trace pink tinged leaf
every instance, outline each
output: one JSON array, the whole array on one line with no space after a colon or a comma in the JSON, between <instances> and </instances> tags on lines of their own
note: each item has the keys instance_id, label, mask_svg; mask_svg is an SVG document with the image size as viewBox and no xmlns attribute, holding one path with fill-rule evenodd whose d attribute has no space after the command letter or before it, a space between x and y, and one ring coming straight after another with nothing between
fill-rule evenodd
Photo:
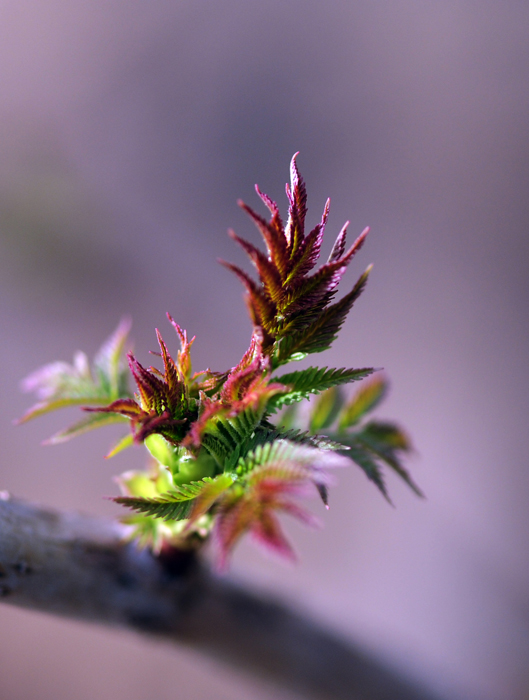
<instances>
[{"instance_id":1,"label":"pink tinged leaf","mask_svg":"<svg viewBox=\"0 0 529 700\"><path fill-rule=\"evenodd\" d=\"M286 538L276 517L270 512L265 511L261 515L259 519L252 523L251 530L251 534L259 544L274 553L290 561L295 562L297 558L290 544Z\"/></svg>"},{"instance_id":2,"label":"pink tinged leaf","mask_svg":"<svg viewBox=\"0 0 529 700\"><path fill-rule=\"evenodd\" d=\"M151 410L159 400L165 393L164 382L140 364L130 352L128 355L129 366L139 389L142 403L145 407Z\"/></svg>"},{"instance_id":3,"label":"pink tinged leaf","mask_svg":"<svg viewBox=\"0 0 529 700\"><path fill-rule=\"evenodd\" d=\"M293 292L286 310L291 314L309 308L325 300L330 301L329 295L336 289L350 262L362 246L369 231L367 227L355 241L349 250L340 258L324 265L313 275L302 282Z\"/></svg>"},{"instance_id":4,"label":"pink tinged leaf","mask_svg":"<svg viewBox=\"0 0 529 700\"><path fill-rule=\"evenodd\" d=\"M106 396L103 398L99 397L82 396L78 398L65 398L54 400L39 402L35 404L20 418L13 421L16 426L27 422L32 419L58 409L74 406L81 406L87 403L102 404L109 400Z\"/></svg>"},{"instance_id":5,"label":"pink tinged leaf","mask_svg":"<svg viewBox=\"0 0 529 700\"><path fill-rule=\"evenodd\" d=\"M189 530L196 521L212 507L215 503L233 483L233 479L227 474L219 474L214 480L207 484L193 502L193 506L186 529Z\"/></svg>"},{"instance_id":6,"label":"pink tinged leaf","mask_svg":"<svg viewBox=\"0 0 529 700\"><path fill-rule=\"evenodd\" d=\"M153 366L150 366L147 370L158 377L163 380L165 379L165 374ZM149 351L149 354L151 354L161 358L163 354L152 351Z\"/></svg>"},{"instance_id":7,"label":"pink tinged leaf","mask_svg":"<svg viewBox=\"0 0 529 700\"><path fill-rule=\"evenodd\" d=\"M258 377L254 381L247 389L242 399L233 403L231 413L234 414L241 412L247 408L251 408L259 414L264 411L269 400L274 396L281 393L288 393L288 387L278 384L268 384L265 378Z\"/></svg>"},{"instance_id":8,"label":"pink tinged leaf","mask_svg":"<svg viewBox=\"0 0 529 700\"><path fill-rule=\"evenodd\" d=\"M324 310L309 328L297 334L288 352L319 352L328 348L336 337L354 303L364 290L372 266L369 266L357 282L353 289L339 301Z\"/></svg>"},{"instance_id":9,"label":"pink tinged leaf","mask_svg":"<svg viewBox=\"0 0 529 700\"><path fill-rule=\"evenodd\" d=\"M247 290L247 302L252 321L257 326L269 326L273 321L275 316L276 310L273 304L251 278L242 270L236 266L220 259L219 262L233 272L243 283Z\"/></svg>"},{"instance_id":10,"label":"pink tinged leaf","mask_svg":"<svg viewBox=\"0 0 529 700\"><path fill-rule=\"evenodd\" d=\"M83 407L83 410L87 412L117 413L132 419L137 419L149 415L132 399L119 399L104 407Z\"/></svg>"},{"instance_id":11,"label":"pink tinged leaf","mask_svg":"<svg viewBox=\"0 0 529 700\"><path fill-rule=\"evenodd\" d=\"M289 515L295 518L306 526L316 528L321 527L321 521L309 511L290 500L279 500L275 506L275 510ZM328 510L328 505L326 505L326 506Z\"/></svg>"},{"instance_id":12,"label":"pink tinged leaf","mask_svg":"<svg viewBox=\"0 0 529 700\"><path fill-rule=\"evenodd\" d=\"M87 357L83 352L77 352L74 357L74 361L73 365L61 361L50 363L41 367L22 380L21 385L21 390L26 393L35 393L38 399L45 400L53 397L60 398L65 398L61 395L69 388L72 381L82 379L91 380Z\"/></svg>"},{"instance_id":13,"label":"pink tinged leaf","mask_svg":"<svg viewBox=\"0 0 529 700\"><path fill-rule=\"evenodd\" d=\"M192 423L188 432L181 444L186 447L193 448L199 448L201 444L203 434L207 427L209 421L214 417L220 414L227 412L227 408L218 401L214 401L202 394L201 401L203 409L198 419Z\"/></svg>"},{"instance_id":14,"label":"pink tinged leaf","mask_svg":"<svg viewBox=\"0 0 529 700\"><path fill-rule=\"evenodd\" d=\"M371 228L367 226L357 238L347 253L342 257L342 261L349 263L353 257L360 249L363 245L368 234Z\"/></svg>"},{"instance_id":15,"label":"pink tinged leaf","mask_svg":"<svg viewBox=\"0 0 529 700\"><path fill-rule=\"evenodd\" d=\"M307 314L314 309L319 311L330 302L334 295L341 279L346 270L346 266L339 261L332 264L327 264L319 269L315 274L310 277L303 278L300 282L292 285L292 289L286 297L284 304L281 309L281 313L290 315L300 312Z\"/></svg>"},{"instance_id":16,"label":"pink tinged leaf","mask_svg":"<svg viewBox=\"0 0 529 700\"><path fill-rule=\"evenodd\" d=\"M291 190L299 216L303 223L307 211L306 204L307 197L305 184L298 170L296 159L300 152L296 152L291 159L290 168Z\"/></svg>"},{"instance_id":17,"label":"pink tinged leaf","mask_svg":"<svg viewBox=\"0 0 529 700\"><path fill-rule=\"evenodd\" d=\"M226 379L229 373L227 372L219 373L221 372L213 372L207 368L206 370L194 373L191 378L192 382L196 382L199 392L213 392L219 389ZM201 379L197 382L200 377Z\"/></svg>"},{"instance_id":18,"label":"pink tinged leaf","mask_svg":"<svg viewBox=\"0 0 529 700\"><path fill-rule=\"evenodd\" d=\"M300 245L294 264L287 280L288 282L304 276L313 268L318 260L320 255L324 232L329 213L330 199L328 199L325 206L321 222L310 232Z\"/></svg>"},{"instance_id":19,"label":"pink tinged leaf","mask_svg":"<svg viewBox=\"0 0 529 700\"><path fill-rule=\"evenodd\" d=\"M141 420L141 427L135 432L134 441L139 443L144 441L148 436L154 433L162 433L168 440L172 439L165 433L172 431L173 429L186 423L186 419L173 419L168 411L166 411L160 415L154 414L147 417Z\"/></svg>"},{"instance_id":20,"label":"pink tinged leaf","mask_svg":"<svg viewBox=\"0 0 529 700\"><path fill-rule=\"evenodd\" d=\"M190 349L195 340L195 335L189 342L187 338L187 332L180 327L168 312L167 317L175 329L179 337L181 345L181 348L178 354L178 366L183 377L187 380L191 375L192 369L190 355Z\"/></svg>"},{"instance_id":21,"label":"pink tinged leaf","mask_svg":"<svg viewBox=\"0 0 529 700\"><path fill-rule=\"evenodd\" d=\"M217 512L213 532L213 538L216 551L217 549L216 566L221 571L226 569L229 556L234 547L243 534L248 530L255 516L255 505L249 499L242 495L229 497L229 494L224 503L220 505L219 511Z\"/></svg>"},{"instance_id":22,"label":"pink tinged leaf","mask_svg":"<svg viewBox=\"0 0 529 700\"><path fill-rule=\"evenodd\" d=\"M261 327L256 327L253 331L249 347L236 367L230 370L230 374L249 367L254 361L256 357L262 358L262 353L263 333Z\"/></svg>"},{"instance_id":23,"label":"pink tinged leaf","mask_svg":"<svg viewBox=\"0 0 529 700\"><path fill-rule=\"evenodd\" d=\"M272 217L271 225L274 226L276 231L282 231L283 227L277 203L272 200L268 195L262 192L256 183L255 188L256 192L263 202L268 209Z\"/></svg>"},{"instance_id":24,"label":"pink tinged leaf","mask_svg":"<svg viewBox=\"0 0 529 700\"><path fill-rule=\"evenodd\" d=\"M163 360L164 366L164 372L163 379L164 379L168 389L168 394L172 394L176 388L177 391L181 386L178 375L178 371L175 363L169 353L166 345L158 329L155 329Z\"/></svg>"},{"instance_id":25,"label":"pink tinged leaf","mask_svg":"<svg viewBox=\"0 0 529 700\"><path fill-rule=\"evenodd\" d=\"M231 230L228 231L229 236L242 247L248 255L256 268L262 284L271 300L277 304L281 299L283 291L281 279L275 267L267 257L263 253L250 243L239 237Z\"/></svg>"},{"instance_id":26,"label":"pink tinged leaf","mask_svg":"<svg viewBox=\"0 0 529 700\"><path fill-rule=\"evenodd\" d=\"M350 222L348 220L342 228L334 244L327 262L330 263L334 262L342 257L345 251L347 232L347 228Z\"/></svg>"},{"instance_id":27,"label":"pink tinged leaf","mask_svg":"<svg viewBox=\"0 0 529 700\"><path fill-rule=\"evenodd\" d=\"M248 206L243 201L238 201L239 205L253 220L262 235L268 250L269 257L282 279L285 279L288 274L289 266L289 259L287 247L287 243L282 230L278 230L272 222L268 223Z\"/></svg>"},{"instance_id":28,"label":"pink tinged leaf","mask_svg":"<svg viewBox=\"0 0 529 700\"><path fill-rule=\"evenodd\" d=\"M290 203L289 210L289 216L287 224L285 228L285 237L287 241L290 259L294 259L304 238L304 223L307 210L306 205L307 196L304 182L299 173L296 162L297 152L292 158L290 166L291 186L286 185L286 193Z\"/></svg>"},{"instance_id":29,"label":"pink tinged leaf","mask_svg":"<svg viewBox=\"0 0 529 700\"><path fill-rule=\"evenodd\" d=\"M179 373L176 364L170 355L164 342L157 328L156 331L157 337L161 348L165 371L163 379L165 380L164 395L167 400L167 408L173 415L179 412L185 399L185 394L184 390L183 377L179 377Z\"/></svg>"},{"instance_id":30,"label":"pink tinged leaf","mask_svg":"<svg viewBox=\"0 0 529 700\"><path fill-rule=\"evenodd\" d=\"M256 183L255 188L256 192L269 210L271 214L271 218L268 224L269 228L274 235L275 239L282 250L286 251L287 244L284 234L284 227L277 204L267 195L261 192L258 185Z\"/></svg>"},{"instance_id":31,"label":"pink tinged leaf","mask_svg":"<svg viewBox=\"0 0 529 700\"><path fill-rule=\"evenodd\" d=\"M231 403L242 398L244 391L252 382L256 377L262 375L261 360L261 350L260 345L255 344L254 356L250 364L247 364L247 353L239 365L232 369L221 391L221 398L224 402Z\"/></svg>"}]
</instances>

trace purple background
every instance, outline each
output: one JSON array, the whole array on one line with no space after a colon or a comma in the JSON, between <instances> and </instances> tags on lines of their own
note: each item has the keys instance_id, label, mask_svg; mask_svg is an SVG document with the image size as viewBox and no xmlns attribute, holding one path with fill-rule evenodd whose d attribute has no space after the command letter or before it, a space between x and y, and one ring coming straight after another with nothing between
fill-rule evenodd
<instances>
[{"instance_id":1,"label":"purple background","mask_svg":"<svg viewBox=\"0 0 529 700\"><path fill-rule=\"evenodd\" d=\"M222 369L237 363L251 335L238 282L214 261L219 256L241 263L244 258L224 233L229 226L256 241L258 236L234 202L240 196L256 208L255 181L285 208L283 187L294 150L309 191L309 225L317 222L327 195L333 199L326 247L347 218L354 236L369 223L373 232L342 286L347 290L368 263L376 263L370 283L332 350L315 360L333 366L384 366L392 378L392 393L380 416L398 418L412 434L418 451L410 468L429 499L421 502L391 477L388 484L397 508L390 508L356 468L340 474L323 530L314 533L288 525L302 562L293 569L266 559L246 542L237 550L231 574L292 601L449 697L473 700L526 700L529 696L528 428L527 334L529 43L529 5L518 1L267 2L3 0L0 7L0 431L1 446L0 489L53 506L109 515L121 512L100 496L116 492L110 476L143 461L139 449L106 462L102 457L115 436L110 429L53 449L38 443L73 417L57 415L14 429L10 421L29 405L18 389L20 379L41 364L56 359L70 360L77 347L93 353L124 312L133 315L136 352L143 361L155 346L154 327L159 326L174 351L177 343L163 315L168 311L196 337L194 366ZM129 635L0 607L0 696L4 699L142 700L146 697L242 700L277 698L281 694L189 653Z\"/></svg>"}]
</instances>

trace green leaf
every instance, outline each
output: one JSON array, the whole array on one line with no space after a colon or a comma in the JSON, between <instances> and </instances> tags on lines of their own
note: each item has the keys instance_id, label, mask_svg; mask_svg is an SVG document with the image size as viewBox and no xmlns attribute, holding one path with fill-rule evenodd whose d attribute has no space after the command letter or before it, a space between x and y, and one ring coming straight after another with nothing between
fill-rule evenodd
<instances>
[{"instance_id":1,"label":"green leaf","mask_svg":"<svg viewBox=\"0 0 529 700\"><path fill-rule=\"evenodd\" d=\"M347 456L361 468L367 476L379 489L388 502L391 503L385 484L381 468L377 462L375 457L369 449L365 449L360 443L351 443Z\"/></svg>"},{"instance_id":2,"label":"green leaf","mask_svg":"<svg viewBox=\"0 0 529 700\"><path fill-rule=\"evenodd\" d=\"M306 431L295 428L285 430L280 426L276 426L267 422L262 424L252 437L246 444L248 446L246 451L240 454L245 454L258 446L277 440L286 440L297 443L320 448L326 450L341 450L348 449L347 446L325 435L313 435Z\"/></svg>"},{"instance_id":3,"label":"green leaf","mask_svg":"<svg viewBox=\"0 0 529 700\"><path fill-rule=\"evenodd\" d=\"M22 424L37 417L41 416L53 411L68 407L88 405L105 405L109 399L103 397L99 397L87 391L86 394L75 397L71 395L67 397L59 399L39 402L33 405L21 418L16 421L17 424Z\"/></svg>"},{"instance_id":4,"label":"green leaf","mask_svg":"<svg viewBox=\"0 0 529 700\"><path fill-rule=\"evenodd\" d=\"M353 289L338 302L327 308L306 328L292 333L282 338L276 345L272 362L274 368L290 361L296 353L312 353L321 352L329 348L336 337L354 303L361 294L365 287L371 269L370 265L357 282Z\"/></svg>"},{"instance_id":5,"label":"green leaf","mask_svg":"<svg viewBox=\"0 0 529 700\"><path fill-rule=\"evenodd\" d=\"M382 461L395 471L418 496L424 497L423 493L420 489L414 482L408 472L401 463L400 454L410 452L412 448L409 439L399 427L393 424L373 421L364 426L363 430L358 435L359 442L367 447Z\"/></svg>"},{"instance_id":6,"label":"green leaf","mask_svg":"<svg viewBox=\"0 0 529 700\"><path fill-rule=\"evenodd\" d=\"M223 442L216 437L207 433L203 433L201 441L202 445L212 458L213 457L220 469L224 469L226 463L234 448L227 448L223 443Z\"/></svg>"},{"instance_id":7,"label":"green leaf","mask_svg":"<svg viewBox=\"0 0 529 700\"><path fill-rule=\"evenodd\" d=\"M128 422L127 418L117 414L94 413L79 421L68 428L58 432L42 443L45 444L57 444L65 442L77 436L99 427L110 424Z\"/></svg>"},{"instance_id":8,"label":"green leaf","mask_svg":"<svg viewBox=\"0 0 529 700\"><path fill-rule=\"evenodd\" d=\"M393 423L373 420L365 424L361 433L365 439L369 440L385 449L398 450L408 452L412 452L412 446L409 438L405 432L397 425Z\"/></svg>"},{"instance_id":9,"label":"green leaf","mask_svg":"<svg viewBox=\"0 0 529 700\"><path fill-rule=\"evenodd\" d=\"M106 340L95 356L93 366L94 374L98 376L102 386L104 386L111 398L116 399L128 394L127 383L128 369L123 359L124 350L130 330L131 324L130 319L125 317L120 322L113 334Z\"/></svg>"},{"instance_id":10,"label":"green leaf","mask_svg":"<svg viewBox=\"0 0 529 700\"><path fill-rule=\"evenodd\" d=\"M201 494L208 485L215 483L215 479L208 477L206 477L199 481L194 481L187 484L183 484L175 485L173 489L172 489L163 496L166 498L175 501L182 501L194 499ZM233 479L229 481L230 486Z\"/></svg>"},{"instance_id":11,"label":"green leaf","mask_svg":"<svg viewBox=\"0 0 529 700\"><path fill-rule=\"evenodd\" d=\"M268 410L275 410L281 406L291 404L307 398L312 394L317 394L331 387L360 380L368 376L375 370L371 368L351 369L333 369L314 367L310 367L306 369L293 372L279 376L273 380L292 388L288 393L274 396L268 404Z\"/></svg>"},{"instance_id":12,"label":"green leaf","mask_svg":"<svg viewBox=\"0 0 529 700\"><path fill-rule=\"evenodd\" d=\"M349 403L345 407L342 412L339 419L339 430L344 430L357 424L363 418L365 414L371 411L379 405L387 393L388 385L386 378L380 374L364 384Z\"/></svg>"},{"instance_id":13,"label":"green leaf","mask_svg":"<svg viewBox=\"0 0 529 700\"><path fill-rule=\"evenodd\" d=\"M200 481L195 481L188 484L175 485L175 487L158 498L142 498L123 496L111 499L116 502L129 507L140 513L168 521L188 519L192 514L195 519L208 510L218 498L233 482L233 478L227 474L222 474L214 478L206 477Z\"/></svg>"},{"instance_id":14,"label":"green leaf","mask_svg":"<svg viewBox=\"0 0 529 700\"><path fill-rule=\"evenodd\" d=\"M188 518L192 509L192 501L188 500L182 501L173 501L162 498L152 499L122 496L111 499L115 502L126 506L139 513L167 521L174 520L182 520Z\"/></svg>"},{"instance_id":15,"label":"green leaf","mask_svg":"<svg viewBox=\"0 0 529 700\"><path fill-rule=\"evenodd\" d=\"M331 450L327 450L305 444L301 444L279 438L273 442L268 442L258 446L244 457L240 458L235 472L240 476L245 476L258 467L273 464L280 466L289 464L297 467L318 470L346 465L347 459Z\"/></svg>"},{"instance_id":16,"label":"green leaf","mask_svg":"<svg viewBox=\"0 0 529 700\"><path fill-rule=\"evenodd\" d=\"M234 416L228 417L217 414L208 422L202 436L202 444L215 459L222 470L233 469L244 445L247 440L254 432L260 421L259 415L252 408L248 408Z\"/></svg>"},{"instance_id":17,"label":"green leaf","mask_svg":"<svg viewBox=\"0 0 529 700\"><path fill-rule=\"evenodd\" d=\"M323 392L317 399L312 409L310 417L309 429L311 433L316 433L329 427L337 417L343 404L344 399L339 387L335 386Z\"/></svg>"},{"instance_id":18,"label":"green leaf","mask_svg":"<svg viewBox=\"0 0 529 700\"><path fill-rule=\"evenodd\" d=\"M190 523L195 521L209 510L219 498L234 482L236 475L225 474L217 475L214 479L204 479L205 484L196 497L193 502L193 508L190 519Z\"/></svg>"},{"instance_id":19,"label":"green leaf","mask_svg":"<svg viewBox=\"0 0 529 700\"><path fill-rule=\"evenodd\" d=\"M118 440L118 441L104 457L108 459L113 457L120 452L126 449L132 445L134 441L134 437L130 432L124 436Z\"/></svg>"},{"instance_id":20,"label":"green leaf","mask_svg":"<svg viewBox=\"0 0 529 700\"><path fill-rule=\"evenodd\" d=\"M381 469L382 465L386 465L396 472L418 496L424 497L423 493L413 481L407 471L402 464L401 455L410 452L412 448L406 435L399 427L391 423L373 421L366 424L360 431L352 433L342 433L337 435L339 440L351 448L346 455L362 468L367 475L379 488L389 501Z\"/></svg>"},{"instance_id":21,"label":"green leaf","mask_svg":"<svg viewBox=\"0 0 529 700\"><path fill-rule=\"evenodd\" d=\"M73 363L56 362L45 365L28 376L22 383L23 391L36 394L38 400L18 422L22 423L41 415L65 407L83 405L105 405L117 399L120 391L128 395L121 357L129 326L129 321L122 321L116 330L104 344L98 353L94 362L93 371L90 370L88 359L85 353L79 351L75 353Z\"/></svg>"}]
</instances>

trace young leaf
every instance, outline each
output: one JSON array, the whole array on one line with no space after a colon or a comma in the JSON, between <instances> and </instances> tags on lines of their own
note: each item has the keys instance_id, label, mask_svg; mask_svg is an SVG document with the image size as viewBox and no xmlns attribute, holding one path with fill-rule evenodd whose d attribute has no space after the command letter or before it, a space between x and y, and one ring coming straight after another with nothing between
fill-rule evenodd
<instances>
[{"instance_id":1,"label":"young leaf","mask_svg":"<svg viewBox=\"0 0 529 700\"><path fill-rule=\"evenodd\" d=\"M372 452L360 443L351 439L349 443L350 447L347 456L361 468L367 476L379 489L388 502L391 503L386 487L381 468Z\"/></svg>"},{"instance_id":2,"label":"young leaf","mask_svg":"<svg viewBox=\"0 0 529 700\"><path fill-rule=\"evenodd\" d=\"M340 451L348 449L345 445L332 439L325 435L313 435L306 431L295 428L285 429L267 422L263 422L250 440L245 443L247 449L241 450L241 454L246 454L254 449L259 445L274 442L277 440L283 440L326 450L336 450Z\"/></svg>"},{"instance_id":3,"label":"young leaf","mask_svg":"<svg viewBox=\"0 0 529 700\"><path fill-rule=\"evenodd\" d=\"M179 520L191 518L193 522L210 508L218 498L233 482L233 478L223 473L214 479L207 477L200 481L195 481L188 484L176 485L170 490L157 498L143 498L123 496L112 499L116 502L129 507L138 512L166 520Z\"/></svg>"},{"instance_id":4,"label":"young leaf","mask_svg":"<svg viewBox=\"0 0 529 700\"><path fill-rule=\"evenodd\" d=\"M125 347L131 326L131 321L128 317L124 317L120 322L117 328L111 336L105 342L95 356L93 365L94 375L99 377L100 384L106 388L109 396L115 399L128 393L128 385L127 381L128 377L126 364L123 360Z\"/></svg>"},{"instance_id":5,"label":"young leaf","mask_svg":"<svg viewBox=\"0 0 529 700\"><path fill-rule=\"evenodd\" d=\"M212 479L204 479L205 485L200 491L193 502L193 508L189 520L189 528L204 514L205 514L234 482L234 478L228 474L222 474Z\"/></svg>"},{"instance_id":6,"label":"young leaf","mask_svg":"<svg viewBox=\"0 0 529 700\"><path fill-rule=\"evenodd\" d=\"M120 415L98 414L92 414L74 424L68 428L58 432L43 442L43 444L52 445L62 443L96 428L110 424L128 422L126 418Z\"/></svg>"},{"instance_id":7,"label":"young leaf","mask_svg":"<svg viewBox=\"0 0 529 700\"><path fill-rule=\"evenodd\" d=\"M235 472L242 477L251 473L258 467L274 465L279 468L300 469L306 478L316 478L316 474L322 475L324 469L346 466L348 459L331 450L326 450L281 439L277 439L273 442L269 442L257 446L254 451L249 453L240 459Z\"/></svg>"},{"instance_id":8,"label":"young leaf","mask_svg":"<svg viewBox=\"0 0 529 700\"><path fill-rule=\"evenodd\" d=\"M118 441L105 456L106 459L109 459L113 457L117 454L133 445L133 435L129 433L124 436L118 440Z\"/></svg>"},{"instance_id":9,"label":"young leaf","mask_svg":"<svg viewBox=\"0 0 529 700\"><path fill-rule=\"evenodd\" d=\"M57 409L70 406L91 404L96 405L103 405L116 399L120 393L127 395L126 379L122 369L121 355L130 326L129 320L122 320L116 330L104 344L97 354L91 372L87 356L81 352L75 353L73 363L57 362L45 365L28 376L22 383L23 391L37 394L38 402L31 407L18 422L23 423L31 419Z\"/></svg>"},{"instance_id":10,"label":"young leaf","mask_svg":"<svg viewBox=\"0 0 529 700\"><path fill-rule=\"evenodd\" d=\"M176 521L188 518L192 509L192 500L173 501L161 497L152 499L136 497L128 497L122 496L111 499L115 502L126 506L139 513L168 521Z\"/></svg>"},{"instance_id":11,"label":"young leaf","mask_svg":"<svg viewBox=\"0 0 529 700\"><path fill-rule=\"evenodd\" d=\"M272 366L275 368L292 360L304 357L308 354L321 352L329 348L336 337L347 315L365 287L371 269L371 265L359 279L354 288L338 302L321 312L315 320L306 328L294 332L280 339L272 359Z\"/></svg>"},{"instance_id":12,"label":"young leaf","mask_svg":"<svg viewBox=\"0 0 529 700\"><path fill-rule=\"evenodd\" d=\"M339 419L339 430L344 430L355 425L369 412L376 408L383 399L388 389L388 383L384 375L379 374L363 385L358 391L353 398L344 408Z\"/></svg>"},{"instance_id":13,"label":"young leaf","mask_svg":"<svg viewBox=\"0 0 529 700\"><path fill-rule=\"evenodd\" d=\"M291 185L286 187L289 206L287 225L283 226L276 204L256 187L257 192L271 213L271 220L268 222L243 203L239 203L253 220L264 238L268 255L263 254L252 244L230 232L230 236L245 250L256 269L259 277L259 284L238 267L228 263L223 263L238 276L246 288L246 299L253 324L261 329L263 336L262 350L267 355L273 357L273 368L311 352L318 352L327 348L333 341L355 299L363 287L365 279L361 278L358 286L337 305L329 306L336 292L337 286L354 256L363 244L369 229L364 230L346 253L346 225L341 231L328 262L310 276L309 273L316 264L320 254L323 235L329 212L329 200L327 200L321 221L309 234L305 235L306 201L306 189L297 167L295 154L291 163Z\"/></svg>"},{"instance_id":14,"label":"young leaf","mask_svg":"<svg viewBox=\"0 0 529 700\"><path fill-rule=\"evenodd\" d=\"M401 455L409 453L412 449L408 438L398 426L390 423L371 421L358 431L351 433L339 433L337 438L351 449L346 453L367 475L379 488L385 497L389 500L382 474L381 465L386 465L396 472L418 496L423 497L423 493L413 481L401 462Z\"/></svg>"},{"instance_id":15,"label":"young leaf","mask_svg":"<svg viewBox=\"0 0 529 700\"><path fill-rule=\"evenodd\" d=\"M276 378L278 382L289 387L289 391L272 398L268 405L268 410L275 410L283 405L288 405L307 398L312 394L317 394L331 387L360 380L370 375L374 370L373 368L351 369L333 369L313 367L307 369L286 374Z\"/></svg>"},{"instance_id":16,"label":"young leaf","mask_svg":"<svg viewBox=\"0 0 529 700\"><path fill-rule=\"evenodd\" d=\"M329 427L337 417L343 404L344 398L339 386L334 386L321 393L314 404L310 415L309 432L316 433Z\"/></svg>"},{"instance_id":17,"label":"young leaf","mask_svg":"<svg viewBox=\"0 0 529 700\"><path fill-rule=\"evenodd\" d=\"M397 473L414 492L421 497L425 496L414 482L406 469L402 466L400 455L405 453L409 453L412 449L409 439L403 431L397 426L391 423L372 421L364 426L362 430L358 435L359 442L369 448L373 454Z\"/></svg>"}]
</instances>

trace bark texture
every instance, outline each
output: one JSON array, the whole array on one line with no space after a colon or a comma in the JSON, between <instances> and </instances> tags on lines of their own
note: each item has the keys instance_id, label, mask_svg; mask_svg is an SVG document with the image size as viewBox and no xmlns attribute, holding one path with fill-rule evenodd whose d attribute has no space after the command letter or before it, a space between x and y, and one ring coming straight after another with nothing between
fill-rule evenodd
<instances>
[{"instance_id":1,"label":"bark texture","mask_svg":"<svg viewBox=\"0 0 529 700\"><path fill-rule=\"evenodd\" d=\"M184 644L309 698L333 700L435 700L434 695L408 682L347 642L278 602L260 597L227 580L217 578L207 570L193 554L174 550L158 557L123 542L123 529L119 524L79 514L55 512L16 500L3 493L0 498L0 600L6 603L97 623L124 627Z\"/></svg>"}]
</instances>

